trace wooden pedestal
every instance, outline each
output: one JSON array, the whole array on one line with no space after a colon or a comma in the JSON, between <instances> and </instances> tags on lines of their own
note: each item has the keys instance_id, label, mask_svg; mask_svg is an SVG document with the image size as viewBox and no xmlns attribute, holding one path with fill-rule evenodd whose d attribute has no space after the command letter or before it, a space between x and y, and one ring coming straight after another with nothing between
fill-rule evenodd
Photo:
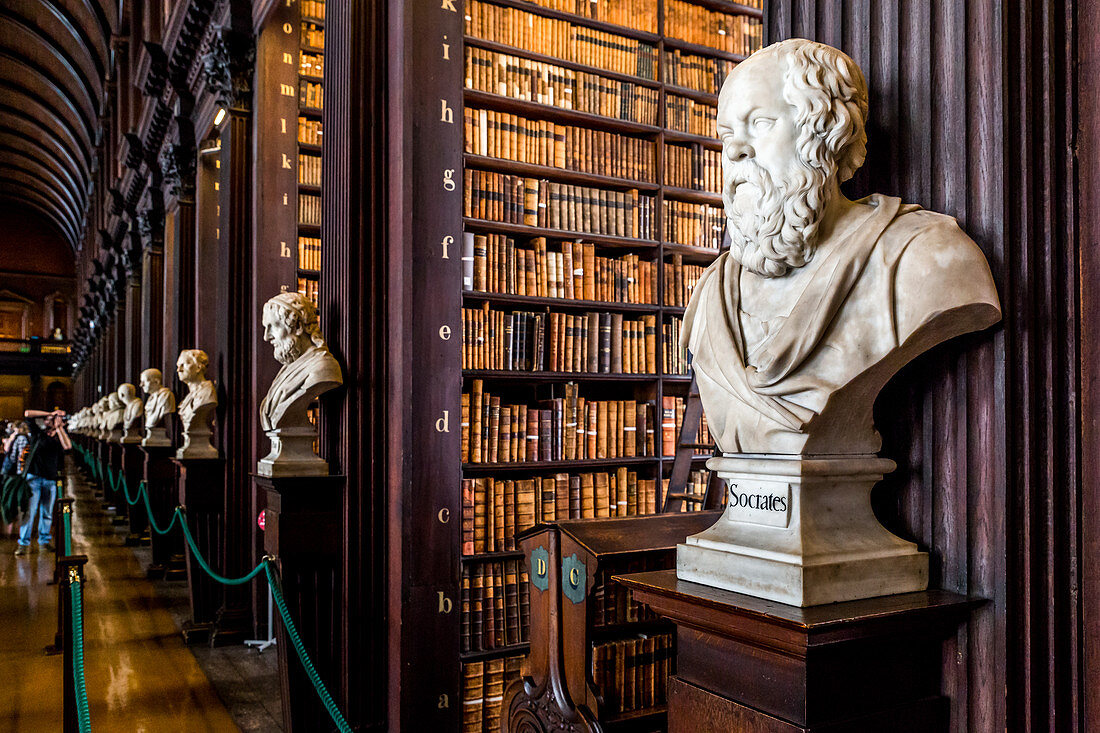
<instances>
[{"instance_id":1,"label":"wooden pedestal","mask_svg":"<svg viewBox=\"0 0 1100 733\"><path fill-rule=\"evenodd\" d=\"M145 457L139 444L122 444L122 461L126 486L131 498L137 498L139 491L140 483L143 479ZM131 505L123 496L123 503L126 508L129 529L125 542L127 546L134 546L148 542L148 519L146 510L143 500Z\"/></svg>"},{"instance_id":2,"label":"wooden pedestal","mask_svg":"<svg viewBox=\"0 0 1100 733\"><path fill-rule=\"evenodd\" d=\"M171 460L176 450L171 447L148 446L140 448L144 460L142 470L154 520L161 529L168 527L178 501L178 493L176 489L176 467ZM166 535L150 532L152 560L146 575L152 579L162 578L173 580L186 579L186 565L182 534L175 529ZM144 501L141 506L144 513Z\"/></svg>"},{"instance_id":3,"label":"wooden pedestal","mask_svg":"<svg viewBox=\"0 0 1100 733\"><path fill-rule=\"evenodd\" d=\"M343 600L341 571L342 535L341 510L346 483L345 476L303 477L255 477L256 483L265 501L264 551L277 557L283 589L290 614L321 677L333 695L338 696L339 664L342 641L339 637L339 622ZM316 730L328 716L296 656L281 622L277 622L277 644L282 696L284 728L287 732Z\"/></svg>"},{"instance_id":4,"label":"wooden pedestal","mask_svg":"<svg viewBox=\"0 0 1100 733\"><path fill-rule=\"evenodd\" d=\"M223 567L220 543L222 533L225 487L225 461L221 458L211 459L172 459L177 471L178 503L185 507L189 529L203 558L216 570ZM185 546L191 617L183 626L183 634L186 644L208 641L215 628L216 614L222 603L222 588L199 565L189 546Z\"/></svg>"},{"instance_id":5,"label":"wooden pedestal","mask_svg":"<svg viewBox=\"0 0 1100 733\"><path fill-rule=\"evenodd\" d=\"M124 497L121 485L117 483L119 472L125 469L124 454L124 447L121 443L107 442L110 469L116 479L117 491L108 486L108 508L114 512L111 520L112 526L121 527L128 525L129 520L127 510L127 503Z\"/></svg>"},{"instance_id":6,"label":"wooden pedestal","mask_svg":"<svg viewBox=\"0 0 1100 733\"><path fill-rule=\"evenodd\" d=\"M101 475L96 484L96 495L104 504L108 503L108 496L109 488L106 467L110 465L110 457L107 443L99 438L93 438L91 450L98 462L102 470Z\"/></svg>"},{"instance_id":7,"label":"wooden pedestal","mask_svg":"<svg viewBox=\"0 0 1100 733\"><path fill-rule=\"evenodd\" d=\"M678 625L675 673L669 682L669 733L701 733L737 730L749 733L850 733L888 730L930 733L947 730L948 700L940 695L941 644L980 601L942 591L927 591L807 608L795 607L678 580L672 570L615 577L640 601Z\"/></svg>"}]
</instances>

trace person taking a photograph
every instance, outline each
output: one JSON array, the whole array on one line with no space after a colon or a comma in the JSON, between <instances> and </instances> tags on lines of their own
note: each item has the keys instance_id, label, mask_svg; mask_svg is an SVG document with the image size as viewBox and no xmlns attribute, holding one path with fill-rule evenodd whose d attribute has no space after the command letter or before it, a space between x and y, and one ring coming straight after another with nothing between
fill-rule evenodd
<instances>
[{"instance_id":1,"label":"person taking a photograph","mask_svg":"<svg viewBox=\"0 0 1100 733\"><path fill-rule=\"evenodd\" d=\"M64 453L73 447L65 430L62 409L51 412L28 410L24 413L26 418L30 436L30 444L28 450L29 462L26 467L26 479L31 488L29 508L20 527L15 556L29 555L36 511L38 515L38 545L47 552L53 549L50 541L53 507L56 496L56 484L61 472ZM44 427L39 425L38 418L43 418Z\"/></svg>"}]
</instances>

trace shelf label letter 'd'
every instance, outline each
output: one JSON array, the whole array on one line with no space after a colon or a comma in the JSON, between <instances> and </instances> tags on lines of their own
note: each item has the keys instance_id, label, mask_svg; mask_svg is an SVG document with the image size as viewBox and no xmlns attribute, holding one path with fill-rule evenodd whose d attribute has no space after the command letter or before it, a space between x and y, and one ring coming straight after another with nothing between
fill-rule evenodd
<instances>
[{"instance_id":1,"label":"shelf label letter 'd'","mask_svg":"<svg viewBox=\"0 0 1100 733\"><path fill-rule=\"evenodd\" d=\"M437 420L435 425L437 432L443 433L445 432L449 432L449 411L445 410L443 412L443 416Z\"/></svg>"},{"instance_id":2,"label":"shelf label letter 'd'","mask_svg":"<svg viewBox=\"0 0 1100 733\"><path fill-rule=\"evenodd\" d=\"M538 591L543 592L548 589L549 581L548 575L549 563L549 553L545 547L540 546L532 550L530 567L531 569L531 580L532 584Z\"/></svg>"}]
</instances>

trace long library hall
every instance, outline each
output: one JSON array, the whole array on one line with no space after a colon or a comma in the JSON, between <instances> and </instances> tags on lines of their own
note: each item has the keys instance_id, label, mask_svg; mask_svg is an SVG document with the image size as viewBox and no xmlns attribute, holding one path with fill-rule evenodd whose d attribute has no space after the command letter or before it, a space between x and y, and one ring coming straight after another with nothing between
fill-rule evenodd
<instances>
[{"instance_id":1,"label":"long library hall","mask_svg":"<svg viewBox=\"0 0 1100 733\"><path fill-rule=\"evenodd\" d=\"M0 0L0 669L0 731L358 731L424 733L983 733L1100 730L1100 336L1100 144L1100 4L1066 0L863 0L374 0Z\"/></svg>"}]
</instances>

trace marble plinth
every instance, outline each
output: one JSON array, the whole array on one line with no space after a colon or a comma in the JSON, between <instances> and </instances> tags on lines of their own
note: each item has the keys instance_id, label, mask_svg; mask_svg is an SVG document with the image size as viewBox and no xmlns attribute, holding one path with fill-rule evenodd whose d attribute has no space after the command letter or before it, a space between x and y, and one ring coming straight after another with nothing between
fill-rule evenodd
<instances>
[{"instance_id":1,"label":"marble plinth","mask_svg":"<svg viewBox=\"0 0 1100 733\"><path fill-rule=\"evenodd\" d=\"M115 428L108 432L107 442L121 444L123 435L121 428Z\"/></svg>"},{"instance_id":2,"label":"marble plinth","mask_svg":"<svg viewBox=\"0 0 1100 733\"><path fill-rule=\"evenodd\" d=\"M312 426L305 427L279 428L265 432L271 442L271 452L257 463L257 475L272 477L289 476L322 476L330 474L327 462L315 454L313 446L317 436L316 429Z\"/></svg>"},{"instance_id":3,"label":"marble plinth","mask_svg":"<svg viewBox=\"0 0 1100 733\"><path fill-rule=\"evenodd\" d=\"M176 459L204 459L219 458L219 451L211 445L212 430L204 426L202 427L194 427L189 431L185 433L183 446L176 451Z\"/></svg>"},{"instance_id":4,"label":"marble plinth","mask_svg":"<svg viewBox=\"0 0 1100 733\"><path fill-rule=\"evenodd\" d=\"M166 427L160 427L147 428L145 437L141 440L141 445L145 447L164 447L171 446L171 441L168 437Z\"/></svg>"},{"instance_id":5,"label":"marble plinth","mask_svg":"<svg viewBox=\"0 0 1100 733\"><path fill-rule=\"evenodd\" d=\"M728 506L717 523L703 532L689 537L677 549L677 578L796 606L809 606L924 590L928 583L928 555L913 544L888 532L875 518L870 503L870 490L884 475L897 467L892 461L872 455L831 457L739 454L713 458L706 465L728 483Z\"/></svg>"}]
</instances>

